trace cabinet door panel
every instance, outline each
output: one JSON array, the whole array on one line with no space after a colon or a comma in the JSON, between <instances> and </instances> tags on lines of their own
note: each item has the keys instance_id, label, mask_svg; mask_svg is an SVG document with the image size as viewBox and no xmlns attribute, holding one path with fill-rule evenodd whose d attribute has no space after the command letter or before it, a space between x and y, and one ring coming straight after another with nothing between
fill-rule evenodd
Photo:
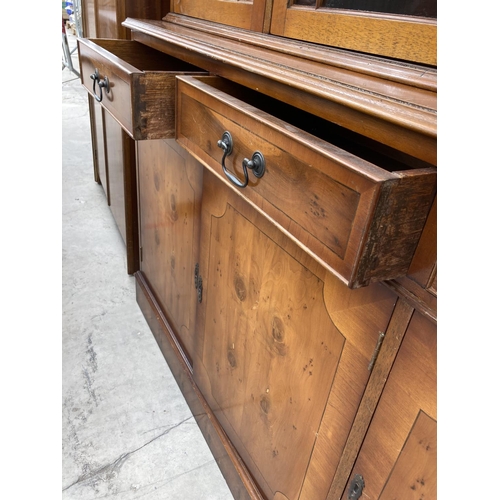
<instances>
[{"instance_id":1,"label":"cabinet door panel","mask_svg":"<svg viewBox=\"0 0 500 500\"><path fill-rule=\"evenodd\" d=\"M365 482L363 497L384 500L431 500L436 498L437 409L436 398L436 325L415 311L406 333L357 460L352 473L362 475ZM343 498L348 499L347 493Z\"/></svg>"},{"instance_id":2,"label":"cabinet door panel","mask_svg":"<svg viewBox=\"0 0 500 500\"><path fill-rule=\"evenodd\" d=\"M142 259L139 267L148 281L170 322L186 354L191 358L194 347L194 319L196 311L196 295L193 284L194 268L197 261L199 225L199 203L203 171L201 165L183 150L172 140L153 140L137 142L140 209L140 236L142 251Z\"/></svg>"},{"instance_id":3,"label":"cabinet door panel","mask_svg":"<svg viewBox=\"0 0 500 500\"><path fill-rule=\"evenodd\" d=\"M204 174L200 271L203 279L203 303L196 323L200 339L194 364L194 376L202 392L266 498L298 499L309 468L314 478L308 488L316 496L320 489L325 496L332 477L315 471L326 456L333 469L339 458L369 374L367 367L381 328L385 329L394 304L394 296L380 285L351 291L318 264L231 190L208 172Z\"/></svg>"}]
</instances>

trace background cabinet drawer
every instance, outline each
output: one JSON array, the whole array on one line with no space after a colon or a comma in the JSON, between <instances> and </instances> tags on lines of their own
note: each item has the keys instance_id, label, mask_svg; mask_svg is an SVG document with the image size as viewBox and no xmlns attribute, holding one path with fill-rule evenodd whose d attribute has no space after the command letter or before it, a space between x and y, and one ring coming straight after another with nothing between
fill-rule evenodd
<instances>
[{"instance_id":1,"label":"background cabinet drawer","mask_svg":"<svg viewBox=\"0 0 500 500\"><path fill-rule=\"evenodd\" d=\"M338 128L331 132L332 125L288 105L217 77L178 77L176 140L187 149L301 246L352 288L366 285L372 281L386 280L404 275L411 261L434 196L436 181L435 168L411 158L404 162L390 154L383 154L372 145L353 143L352 138L338 137L342 145L350 144L351 152L324 140L321 136L337 139ZM226 176L222 167L223 155L225 168L242 180L242 164L256 153L261 152L265 160L265 171L261 177L254 176L250 170L246 188L236 187ZM233 144L231 154L224 155L220 143L226 131L230 133Z\"/></svg>"},{"instance_id":2,"label":"background cabinet drawer","mask_svg":"<svg viewBox=\"0 0 500 500\"><path fill-rule=\"evenodd\" d=\"M134 41L126 40L98 39L93 40L78 39L80 70L82 82L87 89L116 119L132 138L137 140L146 139L173 138L175 121L175 75L185 73L204 72L189 64Z\"/></svg>"}]
</instances>

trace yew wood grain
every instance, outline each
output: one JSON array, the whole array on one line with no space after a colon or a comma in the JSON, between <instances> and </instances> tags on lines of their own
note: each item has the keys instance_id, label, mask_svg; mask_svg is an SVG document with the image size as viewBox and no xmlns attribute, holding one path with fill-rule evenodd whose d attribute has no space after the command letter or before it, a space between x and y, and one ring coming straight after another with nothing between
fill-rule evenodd
<instances>
[{"instance_id":1,"label":"yew wood grain","mask_svg":"<svg viewBox=\"0 0 500 500\"><path fill-rule=\"evenodd\" d=\"M370 374L368 369L380 332L386 332L396 301L396 294L386 292L380 284L356 290L346 290L343 284L331 275L326 275L324 297L331 319L346 339L343 351L329 397L301 493L300 499L305 500L313 498L326 498L332 480L345 450L346 443Z\"/></svg>"},{"instance_id":2,"label":"yew wood grain","mask_svg":"<svg viewBox=\"0 0 500 500\"><path fill-rule=\"evenodd\" d=\"M204 396L261 489L265 498L298 499L309 470L322 467L325 457L335 465L340 456L368 377L367 367L381 328L386 328L396 297L379 285L360 290L350 291L244 201L208 172L204 176L200 253L200 271L204 282L203 302L197 317L197 332L201 335L194 364L194 377ZM312 473L305 498L319 491L327 492L331 478Z\"/></svg>"},{"instance_id":3,"label":"yew wood grain","mask_svg":"<svg viewBox=\"0 0 500 500\"><path fill-rule=\"evenodd\" d=\"M436 420L421 411L418 416L387 482L381 495L380 500L406 499L411 500L419 500L425 497L432 500L437 498L437 429Z\"/></svg>"},{"instance_id":4,"label":"yew wood grain","mask_svg":"<svg viewBox=\"0 0 500 500\"><path fill-rule=\"evenodd\" d=\"M415 311L404 338L374 415L353 470L353 474L361 474L366 482L363 493L366 497L384 500L405 500L436 499L437 397L436 365L437 345L436 326L422 315Z\"/></svg>"},{"instance_id":5,"label":"yew wood grain","mask_svg":"<svg viewBox=\"0 0 500 500\"><path fill-rule=\"evenodd\" d=\"M207 317L204 331L205 345L202 368L207 371L208 383L202 385L218 418L268 498L272 498L279 491L289 499L297 499L326 400L342 344L342 338L328 330L329 318L323 309L315 306L322 295L322 285L315 276L302 269L259 234L252 231L244 219L229 207L219 225L215 219L212 225L213 238L220 241L220 247L212 240L210 265L207 276ZM312 322L314 316L317 329L324 332L327 349L323 350L321 344L311 345L304 332ZM227 274L234 285L230 288L225 278ZM251 248L254 252L244 255L245 248ZM308 312L294 317L301 308ZM232 236L234 247L227 247ZM223 252L223 247L228 249L232 254ZM238 301L246 304L239 307ZM261 247L257 253L254 247Z\"/></svg>"},{"instance_id":6,"label":"yew wood grain","mask_svg":"<svg viewBox=\"0 0 500 500\"><path fill-rule=\"evenodd\" d=\"M198 260L198 241L200 217L201 186L203 174L202 166L173 140L154 140L137 142L137 166L140 207L140 230L141 258L140 267L179 340L191 363L196 340L194 327L197 302L193 287L194 268Z\"/></svg>"}]
</instances>

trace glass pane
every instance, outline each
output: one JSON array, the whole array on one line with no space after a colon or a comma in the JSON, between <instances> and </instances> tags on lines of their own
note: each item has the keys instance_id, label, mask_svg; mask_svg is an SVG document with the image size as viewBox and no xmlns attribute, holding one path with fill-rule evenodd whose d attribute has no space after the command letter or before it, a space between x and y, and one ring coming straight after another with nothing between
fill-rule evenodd
<instances>
[{"instance_id":1,"label":"glass pane","mask_svg":"<svg viewBox=\"0 0 500 500\"><path fill-rule=\"evenodd\" d=\"M353 10L359 10L372 12L396 14L416 16L430 18L437 18L437 0L348 0L323 0L323 7L330 8Z\"/></svg>"},{"instance_id":2,"label":"glass pane","mask_svg":"<svg viewBox=\"0 0 500 500\"><path fill-rule=\"evenodd\" d=\"M316 6L316 0L294 0L293 3L295 5Z\"/></svg>"}]
</instances>

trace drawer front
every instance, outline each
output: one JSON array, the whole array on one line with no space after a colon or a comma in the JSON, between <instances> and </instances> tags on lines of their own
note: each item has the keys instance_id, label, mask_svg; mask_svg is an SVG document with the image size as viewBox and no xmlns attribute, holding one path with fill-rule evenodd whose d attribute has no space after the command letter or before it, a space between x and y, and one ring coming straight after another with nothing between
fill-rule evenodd
<instances>
[{"instance_id":1,"label":"drawer front","mask_svg":"<svg viewBox=\"0 0 500 500\"><path fill-rule=\"evenodd\" d=\"M302 247L351 287L355 288L376 281L404 275L409 265L432 201L436 181L434 168L392 172L364 160L277 118L269 112L258 109L244 102L245 93L217 77L179 77L178 85L177 141L203 162L210 169L289 235ZM244 188L236 186L224 172L224 167L239 183L243 181L243 163L252 159L263 162L255 153L261 153L266 164L262 176L258 178L248 166L248 185ZM224 154L219 141L229 143L226 131L231 136L232 148L230 154Z\"/></svg>"},{"instance_id":2,"label":"drawer front","mask_svg":"<svg viewBox=\"0 0 500 500\"><path fill-rule=\"evenodd\" d=\"M175 77L179 74L194 73L206 73L193 66L134 41L126 40L91 40L79 39L78 44L81 75L82 82L90 94L104 107L109 111L131 137L136 140L149 139L173 138L175 125Z\"/></svg>"}]
</instances>

